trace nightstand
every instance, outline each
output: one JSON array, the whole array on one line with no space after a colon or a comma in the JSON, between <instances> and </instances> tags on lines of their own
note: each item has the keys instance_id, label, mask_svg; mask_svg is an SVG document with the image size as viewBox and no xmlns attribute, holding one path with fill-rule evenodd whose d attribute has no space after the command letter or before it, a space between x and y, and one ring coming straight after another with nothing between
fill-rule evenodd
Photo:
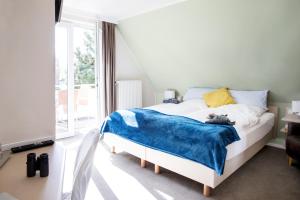
<instances>
[{"instance_id":1,"label":"nightstand","mask_svg":"<svg viewBox=\"0 0 300 200\"><path fill-rule=\"evenodd\" d=\"M288 114L282 118L282 121L286 122L288 126L289 123L300 123L300 116L295 114ZM287 133L287 127L284 127L284 128Z\"/></svg>"},{"instance_id":2,"label":"nightstand","mask_svg":"<svg viewBox=\"0 0 300 200\"><path fill-rule=\"evenodd\" d=\"M289 116L293 115L292 111L290 107L287 107L285 110L285 115L282 119L283 122L285 122L284 128L283 126L280 130L280 132L285 134L286 137L288 130L288 125L289 121L288 121L291 117Z\"/></svg>"},{"instance_id":3,"label":"nightstand","mask_svg":"<svg viewBox=\"0 0 300 200\"><path fill-rule=\"evenodd\" d=\"M300 116L298 115L292 114L288 114L284 116L281 120L285 122L286 124L280 131L286 134L287 134L288 130L288 127L289 123L293 123L300 124Z\"/></svg>"},{"instance_id":4,"label":"nightstand","mask_svg":"<svg viewBox=\"0 0 300 200\"><path fill-rule=\"evenodd\" d=\"M291 127L295 126L291 124L300 124L300 117L299 115L291 114L287 114L286 116L282 118L282 121L286 122L286 126L282 129L282 132L285 132L287 136L288 134L289 134L286 141L291 143L291 138L288 137L294 137L292 136L289 135L292 134L293 133L287 133L289 132L287 131L292 131L291 128L292 127L288 128L290 127L288 126L293 126ZM289 156L288 158L288 162L291 167L292 163L293 159ZM288 147L286 150L288 154L288 149ZM292 151L290 150L289 150L290 153ZM285 143L287 144L289 143Z\"/></svg>"},{"instance_id":5,"label":"nightstand","mask_svg":"<svg viewBox=\"0 0 300 200\"><path fill-rule=\"evenodd\" d=\"M291 123L300 123L300 116L299 116L295 114L287 114L282 118L282 122L283 120L286 124L280 131L286 134L287 134L288 130L288 124Z\"/></svg>"}]
</instances>

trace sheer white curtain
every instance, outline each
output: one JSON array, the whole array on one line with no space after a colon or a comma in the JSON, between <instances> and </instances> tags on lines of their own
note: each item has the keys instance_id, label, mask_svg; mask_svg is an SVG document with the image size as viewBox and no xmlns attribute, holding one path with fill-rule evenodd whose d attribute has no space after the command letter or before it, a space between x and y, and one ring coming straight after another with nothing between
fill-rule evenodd
<instances>
[{"instance_id":1,"label":"sheer white curtain","mask_svg":"<svg viewBox=\"0 0 300 200\"><path fill-rule=\"evenodd\" d=\"M75 166L73 174L73 184L72 191L63 194L62 199L65 200L84 200L87 189L92 172L94 155L98 144L100 135L98 129L93 129L87 134L86 134L81 143L78 149L78 152L76 157Z\"/></svg>"}]
</instances>

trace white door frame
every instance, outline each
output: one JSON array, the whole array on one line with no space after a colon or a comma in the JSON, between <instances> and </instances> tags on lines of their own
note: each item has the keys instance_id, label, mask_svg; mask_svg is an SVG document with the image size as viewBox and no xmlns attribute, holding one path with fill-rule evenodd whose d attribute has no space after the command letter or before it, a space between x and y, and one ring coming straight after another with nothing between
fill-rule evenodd
<instances>
[{"instance_id":1,"label":"white door frame","mask_svg":"<svg viewBox=\"0 0 300 200\"><path fill-rule=\"evenodd\" d=\"M75 95L74 78L74 56L73 47L74 39L73 35L74 31L74 27L80 27L90 29L95 29L96 33L96 50L95 75L97 94L97 121L100 121L100 102L99 98L100 90L99 84L101 56L100 55L100 36L99 31L101 31L98 26L98 23L93 26L89 24L85 25L77 23L65 21L60 23L55 26L65 27L67 31L67 50L68 48L67 57L67 68L68 73L67 77L68 79L67 86L68 90L67 94L67 99L68 106L67 104L68 111L67 109L68 123L68 132L57 134L56 132L56 139L71 137L75 135L75 122L74 99Z\"/></svg>"},{"instance_id":2,"label":"white door frame","mask_svg":"<svg viewBox=\"0 0 300 200\"><path fill-rule=\"evenodd\" d=\"M67 40L68 46L68 96L68 133L65 137L75 136L75 130L74 125L75 127L74 108L74 61L73 42L73 25L70 23L66 23L65 26L67 27L68 37L68 42Z\"/></svg>"}]
</instances>

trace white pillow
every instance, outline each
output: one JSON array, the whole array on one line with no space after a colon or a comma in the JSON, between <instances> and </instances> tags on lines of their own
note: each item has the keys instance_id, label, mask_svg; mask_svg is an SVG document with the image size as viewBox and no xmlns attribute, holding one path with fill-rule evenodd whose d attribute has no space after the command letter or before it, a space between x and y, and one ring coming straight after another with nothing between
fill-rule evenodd
<instances>
[{"instance_id":1,"label":"white pillow","mask_svg":"<svg viewBox=\"0 0 300 200\"><path fill-rule=\"evenodd\" d=\"M201 99L203 98L203 94L210 92L214 90L213 88L189 88L185 94L183 98L184 102L185 101L193 99Z\"/></svg>"},{"instance_id":2,"label":"white pillow","mask_svg":"<svg viewBox=\"0 0 300 200\"><path fill-rule=\"evenodd\" d=\"M238 104L243 104L260 107L260 108L265 109L267 109L267 102L268 90L258 91L246 91L230 90L230 92L232 96Z\"/></svg>"}]
</instances>

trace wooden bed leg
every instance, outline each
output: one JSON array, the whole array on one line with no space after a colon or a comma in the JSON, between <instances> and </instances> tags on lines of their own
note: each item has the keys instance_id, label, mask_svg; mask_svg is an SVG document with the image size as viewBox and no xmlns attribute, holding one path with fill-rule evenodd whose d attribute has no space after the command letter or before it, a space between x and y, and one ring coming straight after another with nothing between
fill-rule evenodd
<instances>
[{"instance_id":1,"label":"wooden bed leg","mask_svg":"<svg viewBox=\"0 0 300 200\"><path fill-rule=\"evenodd\" d=\"M111 153L115 154L116 153L115 148L115 146L112 146L111 151Z\"/></svg>"},{"instance_id":2,"label":"wooden bed leg","mask_svg":"<svg viewBox=\"0 0 300 200\"><path fill-rule=\"evenodd\" d=\"M154 166L155 170L154 168L155 174L159 174L160 172L160 166L155 164L155 168Z\"/></svg>"},{"instance_id":3,"label":"wooden bed leg","mask_svg":"<svg viewBox=\"0 0 300 200\"><path fill-rule=\"evenodd\" d=\"M203 194L205 197L209 197L211 192L211 187L210 187L206 185L204 185L203 190Z\"/></svg>"},{"instance_id":4,"label":"wooden bed leg","mask_svg":"<svg viewBox=\"0 0 300 200\"><path fill-rule=\"evenodd\" d=\"M288 165L291 166L292 166L293 159L290 157L288 157Z\"/></svg>"},{"instance_id":5,"label":"wooden bed leg","mask_svg":"<svg viewBox=\"0 0 300 200\"><path fill-rule=\"evenodd\" d=\"M142 159L141 158L140 163L141 167L144 168L146 167L146 160Z\"/></svg>"}]
</instances>

